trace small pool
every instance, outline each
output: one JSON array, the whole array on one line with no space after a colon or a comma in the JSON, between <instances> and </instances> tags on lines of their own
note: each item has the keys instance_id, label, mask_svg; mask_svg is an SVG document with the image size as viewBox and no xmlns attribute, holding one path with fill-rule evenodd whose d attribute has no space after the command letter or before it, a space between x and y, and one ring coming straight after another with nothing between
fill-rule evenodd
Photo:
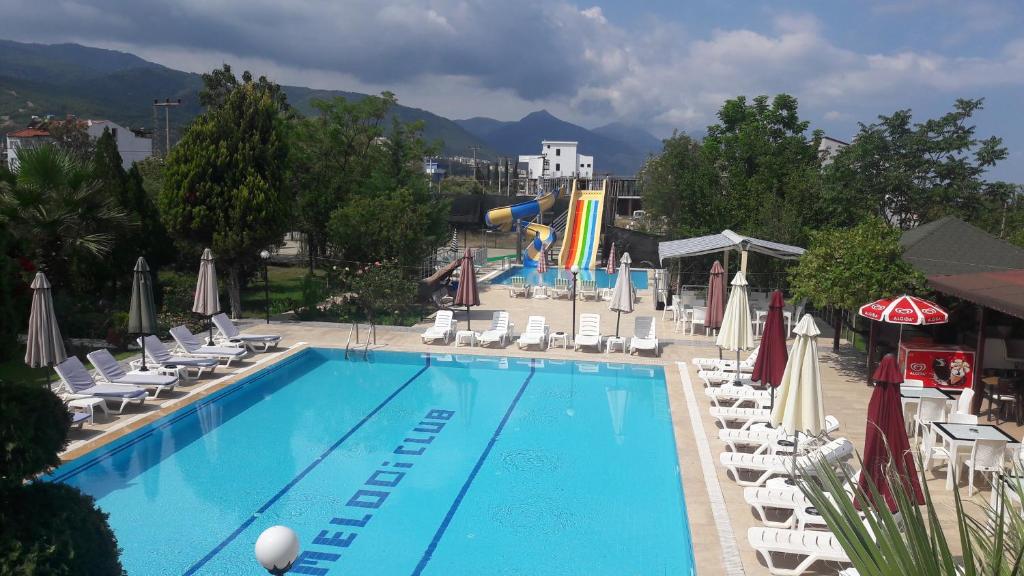
<instances>
[{"instance_id":1,"label":"small pool","mask_svg":"<svg viewBox=\"0 0 1024 576\"><path fill-rule=\"evenodd\" d=\"M544 275L539 274L535 268L516 267L502 272L489 281L495 284L510 284L512 276L524 276L529 285L537 285L554 286L556 278L563 277L571 280L572 274L567 270L550 267ZM610 288L615 285L617 274L610 275L603 269L596 269L592 270L580 270L578 280L596 280L596 288ZM632 270L630 275L635 288L640 291L648 288L648 277L647 270Z\"/></svg>"},{"instance_id":2,"label":"small pool","mask_svg":"<svg viewBox=\"0 0 1024 576\"><path fill-rule=\"evenodd\" d=\"M71 484L94 496L106 513L123 550L122 561L130 575L265 575L252 556L255 540L264 529L277 523L293 527L301 538L302 554L292 574L463 575L612 575L693 574L693 556L662 367L508 358L376 352L367 360L345 360L340 350L308 349L101 449L61 466L47 479Z\"/></svg>"}]
</instances>

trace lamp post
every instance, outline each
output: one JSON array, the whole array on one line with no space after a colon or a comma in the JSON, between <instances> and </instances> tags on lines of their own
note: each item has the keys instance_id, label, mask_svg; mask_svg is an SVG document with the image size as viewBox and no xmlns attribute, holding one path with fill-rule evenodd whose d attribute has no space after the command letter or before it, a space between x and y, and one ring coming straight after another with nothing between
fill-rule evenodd
<instances>
[{"instance_id":1,"label":"lamp post","mask_svg":"<svg viewBox=\"0 0 1024 576\"><path fill-rule=\"evenodd\" d=\"M263 277L265 288L265 310L266 324L269 324L270 317L269 304L269 282L268 265L270 256L270 252L265 249L260 252L260 257L264 263Z\"/></svg>"},{"instance_id":2,"label":"lamp post","mask_svg":"<svg viewBox=\"0 0 1024 576\"><path fill-rule=\"evenodd\" d=\"M300 543L295 532L286 526L277 525L269 528L260 534L255 545L254 552L257 560L272 576L284 576L291 568L299 554Z\"/></svg>"},{"instance_id":3,"label":"lamp post","mask_svg":"<svg viewBox=\"0 0 1024 576\"><path fill-rule=\"evenodd\" d=\"M576 306L577 284L577 277L580 270L579 266L575 264L571 268L572 277L573 281L572 286L572 333L573 339L575 338L576 318Z\"/></svg>"}]
</instances>

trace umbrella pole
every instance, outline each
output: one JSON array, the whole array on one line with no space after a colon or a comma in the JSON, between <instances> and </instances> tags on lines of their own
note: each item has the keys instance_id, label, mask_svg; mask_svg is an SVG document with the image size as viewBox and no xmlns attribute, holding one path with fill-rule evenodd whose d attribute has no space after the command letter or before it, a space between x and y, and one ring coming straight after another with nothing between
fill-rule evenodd
<instances>
[{"instance_id":1,"label":"umbrella pole","mask_svg":"<svg viewBox=\"0 0 1024 576\"><path fill-rule=\"evenodd\" d=\"M799 431L795 431L794 437L793 456L793 462L791 470L791 476L794 485L796 482L797 471L796 469L797 461L799 450Z\"/></svg>"},{"instance_id":2,"label":"umbrella pole","mask_svg":"<svg viewBox=\"0 0 1024 576\"><path fill-rule=\"evenodd\" d=\"M142 362L140 371L144 372L149 370L146 365L145 340L146 335L143 334L141 339L142 345Z\"/></svg>"},{"instance_id":3,"label":"umbrella pole","mask_svg":"<svg viewBox=\"0 0 1024 576\"><path fill-rule=\"evenodd\" d=\"M619 331L621 315L621 311L617 311L616 325L616 329L615 336L617 339L619 336Z\"/></svg>"},{"instance_id":4,"label":"umbrella pole","mask_svg":"<svg viewBox=\"0 0 1024 576\"><path fill-rule=\"evenodd\" d=\"M467 329L471 329L471 322L470 309L469 305L466 306L467 316Z\"/></svg>"},{"instance_id":5,"label":"umbrella pole","mask_svg":"<svg viewBox=\"0 0 1024 576\"><path fill-rule=\"evenodd\" d=\"M209 330L208 345L213 346L214 342L212 332L213 327L212 320L212 315L208 318L209 324Z\"/></svg>"}]
</instances>

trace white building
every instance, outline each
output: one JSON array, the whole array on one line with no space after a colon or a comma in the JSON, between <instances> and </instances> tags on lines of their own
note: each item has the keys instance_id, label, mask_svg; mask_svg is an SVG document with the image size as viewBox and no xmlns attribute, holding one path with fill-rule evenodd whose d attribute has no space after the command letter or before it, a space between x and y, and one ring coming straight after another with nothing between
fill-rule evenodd
<instances>
[{"instance_id":1,"label":"white building","mask_svg":"<svg viewBox=\"0 0 1024 576\"><path fill-rule=\"evenodd\" d=\"M152 138L139 136L134 132L108 120L85 120L86 130L90 137L95 140L102 136L104 130L109 128L117 144L118 151L122 158L124 170L130 169L133 163L144 160L153 154Z\"/></svg>"},{"instance_id":2,"label":"white building","mask_svg":"<svg viewBox=\"0 0 1024 576\"><path fill-rule=\"evenodd\" d=\"M26 128L6 134L6 150L8 169L12 172L16 172L19 166L18 151L22 149L28 149L37 147L52 142L49 132L36 128Z\"/></svg>"},{"instance_id":3,"label":"white building","mask_svg":"<svg viewBox=\"0 0 1024 576\"><path fill-rule=\"evenodd\" d=\"M578 142L566 141L553 141L545 140L541 142L542 148L541 153L537 155L519 155L519 163L527 165L525 169L527 178L531 179L544 178L570 178L575 177L589 179L593 177L593 156L589 156L578 154Z\"/></svg>"},{"instance_id":4,"label":"white building","mask_svg":"<svg viewBox=\"0 0 1024 576\"><path fill-rule=\"evenodd\" d=\"M826 165L832 162L835 156L843 149L850 145L849 143L827 136L823 136L820 142L818 150L819 156L823 165Z\"/></svg>"}]
</instances>

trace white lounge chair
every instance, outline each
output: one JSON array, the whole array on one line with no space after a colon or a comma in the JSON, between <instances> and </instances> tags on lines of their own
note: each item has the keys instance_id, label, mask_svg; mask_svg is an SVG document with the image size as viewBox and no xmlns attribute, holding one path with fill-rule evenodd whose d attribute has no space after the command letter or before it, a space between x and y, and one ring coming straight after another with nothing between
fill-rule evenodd
<instances>
[{"instance_id":1,"label":"white lounge chair","mask_svg":"<svg viewBox=\"0 0 1024 576\"><path fill-rule=\"evenodd\" d=\"M568 279L562 278L556 278L554 287L549 290L549 295L553 298L568 298L570 293L570 287Z\"/></svg>"},{"instance_id":2,"label":"white lounge chair","mask_svg":"<svg viewBox=\"0 0 1024 576\"><path fill-rule=\"evenodd\" d=\"M800 487L796 485L749 487L744 489L744 499L749 504L760 521L767 527L803 529L801 518L807 515L807 509L815 507ZM849 498L854 499L854 489L859 479L859 471L844 481L844 489ZM815 524L823 522L820 516L816 514L817 518ZM768 512L773 509L775 513ZM830 493L825 495L831 497Z\"/></svg>"},{"instance_id":3,"label":"white lounge chair","mask_svg":"<svg viewBox=\"0 0 1024 576\"><path fill-rule=\"evenodd\" d=\"M741 404L752 403L756 407L765 407L769 405L771 400L770 391L759 389L744 385L730 385L716 387L711 387L705 388L705 393L709 398L714 406L719 407L740 407Z\"/></svg>"},{"instance_id":4,"label":"white lounge chair","mask_svg":"<svg viewBox=\"0 0 1024 576\"><path fill-rule=\"evenodd\" d=\"M120 401L120 405L116 411L120 414L129 403L138 403L141 407L147 397L146 390L133 385L104 383L99 385L77 357L71 355L62 363L54 367L69 398L73 399L84 398L99 398L105 401Z\"/></svg>"},{"instance_id":5,"label":"white lounge chair","mask_svg":"<svg viewBox=\"0 0 1024 576\"><path fill-rule=\"evenodd\" d=\"M660 356L659 342L656 336L656 326L655 319L650 316L637 316L634 321L634 336L630 339L629 350L630 354L636 353L642 350L653 351L656 356Z\"/></svg>"},{"instance_id":6,"label":"white lounge chair","mask_svg":"<svg viewBox=\"0 0 1024 576\"><path fill-rule=\"evenodd\" d=\"M435 314L434 325L425 330L421 336L423 343L432 342L439 339L443 340L446 345L455 336L456 330L456 324L451 310L440 310Z\"/></svg>"},{"instance_id":7,"label":"white lounge chair","mask_svg":"<svg viewBox=\"0 0 1024 576\"><path fill-rule=\"evenodd\" d=\"M525 331L519 336L518 343L519 348L522 349L528 346L533 345L539 346L541 349L545 349L547 344L549 328L544 316L529 316Z\"/></svg>"},{"instance_id":8,"label":"white lounge chair","mask_svg":"<svg viewBox=\"0 0 1024 576\"><path fill-rule=\"evenodd\" d=\"M692 364L696 366L703 371L727 370L733 371L736 364L736 359L724 359L709 357L701 357L692 359ZM748 357L740 362L741 371L752 371L759 352L759 348L755 348L748 356Z\"/></svg>"},{"instance_id":9,"label":"white lounge chair","mask_svg":"<svg viewBox=\"0 0 1024 576\"><path fill-rule=\"evenodd\" d=\"M600 314L585 313L580 315L579 331L574 337L574 349L579 350L583 347L589 346L594 347L600 352L602 341L600 327Z\"/></svg>"},{"instance_id":10,"label":"white lounge chair","mask_svg":"<svg viewBox=\"0 0 1024 576\"><path fill-rule=\"evenodd\" d=\"M243 334L226 314L220 313L213 316L212 320L214 324L218 329L219 341L224 342L233 343L240 342L255 353L259 347L261 351L265 352L271 348L276 348L280 342L282 337L279 335L263 334Z\"/></svg>"},{"instance_id":11,"label":"white lounge chair","mask_svg":"<svg viewBox=\"0 0 1024 576\"><path fill-rule=\"evenodd\" d=\"M184 324L170 329L170 333L177 345L177 351L185 355L203 358L212 358L225 362L225 366L230 366L231 362L248 356L248 349L242 344L227 343L223 345L214 346L204 345Z\"/></svg>"},{"instance_id":12,"label":"white lounge chair","mask_svg":"<svg viewBox=\"0 0 1024 576\"><path fill-rule=\"evenodd\" d=\"M179 368L179 374L183 374L187 378L200 378L204 372L209 371L213 373L219 364L218 360L214 358L196 357L174 355L155 335L145 336L145 353L147 358L151 363L162 366L173 366ZM144 339L140 338L136 341L141 345Z\"/></svg>"},{"instance_id":13,"label":"white lounge chair","mask_svg":"<svg viewBox=\"0 0 1024 576\"><path fill-rule=\"evenodd\" d=\"M698 371L697 375L701 380L705 388L710 388L722 386L729 384L738 384L750 387L761 387L763 384L753 382L750 378L750 374L738 374L734 372L718 371Z\"/></svg>"},{"instance_id":14,"label":"white lounge chair","mask_svg":"<svg viewBox=\"0 0 1024 576\"><path fill-rule=\"evenodd\" d=\"M740 486L760 486L771 477L793 474L794 458L790 455L769 455L726 452L720 455L720 462ZM813 472L815 462L831 466L844 465L853 455L853 445L847 438L838 438L818 447L807 453L797 456L795 464L795 473ZM740 471L747 471L760 474L753 480L746 480L741 476Z\"/></svg>"},{"instance_id":15,"label":"white lounge chair","mask_svg":"<svg viewBox=\"0 0 1024 576\"><path fill-rule=\"evenodd\" d=\"M530 287L526 282L526 278L522 276L513 276L510 280L509 286L510 296L514 298L519 297L528 298L530 291Z\"/></svg>"},{"instance_id":16,"label":"white lounge chair","mask_svg":"<svg viewBox=\"0 0 1024 576\"><path fill-rule=\"evenodd\" d=\"M108 350L100 349L86 355L90 362L103 379L112 384L125 384L139 386L153 391L153 397L157 398L162 391L174 389L180 379L175 375L160 374L155 370L144 372L127 372Z\"/></svg>"},{"instance_id":17,"label":"white lounge chair","mask_svg":"<svg viewBox=\"0 0 1024 576\"><path fill-rule=\"evenodd\" d=\"M800 576L818 561L849 563L850 559L833 533L828 531L812 530L799 530L755 527L748 529L748 541L765 562L770 573L779 576ZM794 555L804 558L795 568L782 568L775 566L772 555L776 553Z\"/></svg>"},{"instance_id":18,"label":"white lounge chair","mask_svg":"<svg viewBox=\"0 0 1024 576\"><path fill-rule=\"evenodd\" d=\"M481 333L477 338L477 342L482 346L489 344L496 343L502 346L506 345L511 338L513 328L513 324L509 321L509 316L507 311L496 311L493 314L490 328Z\"/></svg>"},{"instance_id":19,"label":"white lounge chair","mask_svg":"<svg viewBox=\"0 0 1024 576\"><path fill-rule=\"evenodd\" d=\"M599 293L594 280L580 280L578 286L579 296L581 300L586 300L590 299L597 300L599 299Z\"/></svg>"},{"instance_id":20,"label":"white lounge chair","mask_svg":"<svg viewBox=\"0 0 1024 576\"><path fill-rule=\"evenodd\" d=\"M764 423L770 421L770 412L767 408L729 407L711 407L709 410L710 415L717 420L723 428L737 428L731 424L739 424L738 429L746 429L756 423Z\"/></svg>"},{"instance_id":21,"label":"white lounge chair","mask_svg":"<svg viewBox=\"0 0 1024 576\"><path fill-rule=\"evenodd\" d=\"M738 446L749 447L754 447L753 454L760 454L771 449L777 441L791 438L782 428L765 428L755 429L719 429L718 434L719 440L723 442L731 452L740 452ZM839 429L839 420L835 417L829 414L826 418L826 425L825 434L829 435Z\"/></svg>"}]
</instances>

